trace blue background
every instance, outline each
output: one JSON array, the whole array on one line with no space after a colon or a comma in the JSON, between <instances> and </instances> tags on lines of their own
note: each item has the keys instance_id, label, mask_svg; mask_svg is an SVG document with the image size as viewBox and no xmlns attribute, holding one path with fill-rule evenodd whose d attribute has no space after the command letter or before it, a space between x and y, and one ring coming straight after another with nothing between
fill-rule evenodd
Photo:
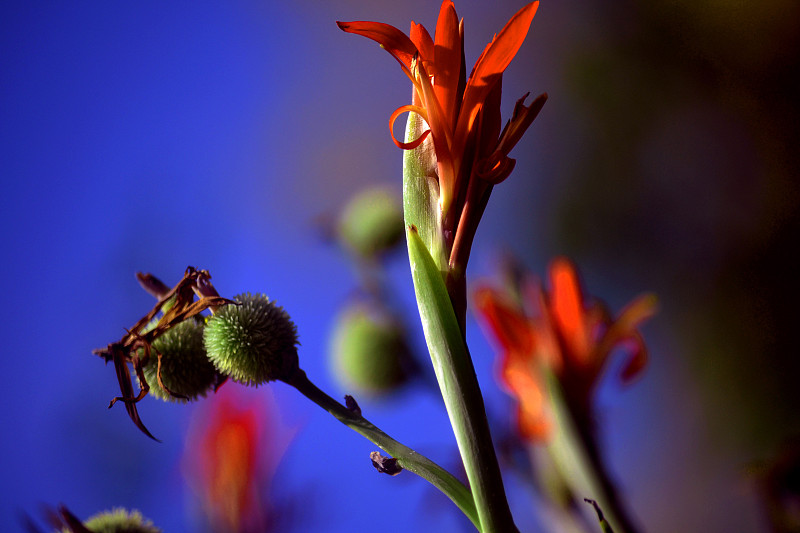
<instances>
[{"instance_id":1,"label":"blue background","mask_svg":"<svg viewBox=\"0 0 800 533\"><path fill-rule=\"evenodd\" d=\"M344 254L323 239L322 221L362 187L380 183L400 192L401 153L390 141L386 125L391 111L408 101L410 86L393 59L371 42L338 31L334 20L378 20L406 29L411 18L434 28L438 2L350 2L3 3L0 9L0 148L2 248L2 418L0 523L5 531L17 529L20 512L39 517L39 504L65 503L82 518L115 505L137 508L167 532L199 528L180 462L194 406L167 405L148 398L139 405L143 420L164 443L151 442L136 430L121 408L105 409L117 390L113 371L89 352L116 339L153 304L132 277L136 271L151 272L173 285L188 264L209 270L220 293L265 292L289 311L300 329L301 364L319 385L337 397L345 393L329 374L327 340L338 309L355 287L355 276ZM543 2L526 41L504 78L504 113L526 91L551 94L544 111L512 155L519 160L515 172L493 195L474 248L470 276L491 275L499 250L510 249L541 275L552 256L566 252L578 262L590 291L617 309L645 289L659 293L662 312L643 329L653 357L645 377L624 391L607 379L597 395L607 457L634 512L650 532L763 530L765 521L751 464L773 458L786 437L796 431L796 348L789 329L796 323L797 270L788 253L797 242L797 87L788 74L796 70L800 17L793 1L768 1L755 13L742 2L583 2ZM256 392L276 399L284 429L296 433L275 477L275 499L291 503L295 530L367 531L459 530L465 523L422 482L410 475L378 476L366 459L373 446L279 383ZM445 465L457 461L455 445L439 399L418 386L382 402L361 404L367 416L390 433ZM462 3L468 65L519 6L519 2ZM491 350L471 320L470 342L491 413L509 413L511 404L494 383ZM531 493L510 474L506 479L520 528L536 528ZM400 254L388 266L404 305L413 312L410 277ZM510 423L498 416L498 431Z\"/></svg>"}]
</instances>

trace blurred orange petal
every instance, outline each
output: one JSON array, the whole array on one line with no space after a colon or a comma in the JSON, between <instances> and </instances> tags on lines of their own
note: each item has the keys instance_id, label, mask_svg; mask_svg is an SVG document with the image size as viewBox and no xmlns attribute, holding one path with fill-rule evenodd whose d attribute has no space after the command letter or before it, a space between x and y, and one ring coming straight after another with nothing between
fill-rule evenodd
<instances>
[{"instance_id":1,"label":"blurred orange petal","mask_svg":"<svg viewBox=\"0 0 800 533\"><path fill-rule=\"evenodd\" d=\"M507 367L503 373L503 377L506 384L518 401L518 423L520 434L525 438L535 440L543 440L549 435L550 423L546 414L546 404L543 389L529 366L514 365Z\"/></svg>"},{"instance_id":2,"label":"blurred orange petal","mask_svg":"<svg viewBox=\"0 0 800 533\"><path fill-rule=\"evenodd\" d=\"M528 319L517 309L506 301L504 296L494 289L487 286L481 286L473 292L473 304L488 327L492 332L496 340L504 350L532 354L534 340Z\"/></svg>"},{"instance_id":3,"label":"blurred orange petal","mask_svg":"<svg viewBox=\"0 0 800 533\"><path fill-rule=\"evenodd\" d=\"M569 354L575 358L577 363L585 364L589 362L591 339L584 312L583 298L577 274L571 262L565 258L560 257L554 260L549 267L552 291L550 305L554 321L563 341L567 345Z\"/></svg>"}]
</instances>

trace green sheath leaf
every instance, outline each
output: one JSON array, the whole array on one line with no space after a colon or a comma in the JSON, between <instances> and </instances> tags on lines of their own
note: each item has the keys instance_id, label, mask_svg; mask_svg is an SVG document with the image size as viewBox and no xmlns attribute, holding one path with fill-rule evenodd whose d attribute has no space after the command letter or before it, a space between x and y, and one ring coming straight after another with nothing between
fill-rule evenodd
<instances>
[{"instance_id":1,"label":"green sheath leaf","mask_svg":"<svg viewBox=\"0 0 800 533\"><path fill-rule=\"evenodd\" d=\"M509 509L486 417L482 396L470 355L464 340L440 271L415 226L409 226L406 233L412 274L422 326L435 372L464 465L480 519L481 527L485 533L494 532L506 533L516 531Z\"/></svg>"}]
</instances>

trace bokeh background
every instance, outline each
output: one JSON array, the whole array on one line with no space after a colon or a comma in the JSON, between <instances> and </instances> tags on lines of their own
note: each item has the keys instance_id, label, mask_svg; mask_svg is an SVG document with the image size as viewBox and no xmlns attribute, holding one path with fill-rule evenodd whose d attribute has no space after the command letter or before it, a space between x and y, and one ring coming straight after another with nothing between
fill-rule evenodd
<instances>
[{"instance_id":1,"label":"bokeh background","mask_svg":"<svg viewBox=\"0 0 800 533\"><path fill-rule=\"evenodd\" d=\"M439 5L436 1L381 2L352 0L335 2L213 2L61 3L3 2L0 6L0 152L3 292L0 404L2 408L0 523L4 531L18 530L20 513L39 516L40 504L66 503L81 518L118 504L138 509L166 531L200 531L196 498L185 480L185 451L192 418L211 398L186 407L144 399L139 412L161 445L139 434L120 406L105 409L117 390L113 369L89 352L119 338L153 303L132 277L136 271L150 271L173 285L188 264L208 269L222 295L264 291L286 308L299 326L302 365L318 384L338 397L345 393L330 373L326 347L335 316L356 286L353 268L339 249L324 240L326 222L355 191L378 182L400 192L401 152L389 141L388 114L409 100L410 86L393 59L370 41L340 32L334 20L379 20L406 30L411 18L433 29ZM557 253L577 262L590 291L618 309L641 291L657 292L662 311L643 329L652 357L644 377L623 391L610 379L597 394L605 454L626 499L647 531L768 531L760 488L769 466L800 429L797 340L799 200L798 187L800 4L793 0L638 0L614 1L543 1L526 41L504 78L504 112L525 92L549 92L550 101L513 154L519 163L511 179L496 188L474 246L470 277L492 276L501 250L511 250L539 275ZM251 392L256 401L276 401L276 432L293 437L273 477L272 497L286 513L286 531L468 531L446 501L409 473L393 478L376 474L367 457L373 446L281 384ZM456 463L456 449L441 402L424 387L413 387L380 402L361 402L366 415L394 436L444 464ZM461 1L455 6L465 21L468 65L522 3ZM503 431L511 404L495 384L491 349L471 320L470 341L494 426ZM510 474L507 481L520 528L538 529L535 498ZM387 265L403 306L414 312L406 259L399 253Z\"/></svg>"}]
</instances>

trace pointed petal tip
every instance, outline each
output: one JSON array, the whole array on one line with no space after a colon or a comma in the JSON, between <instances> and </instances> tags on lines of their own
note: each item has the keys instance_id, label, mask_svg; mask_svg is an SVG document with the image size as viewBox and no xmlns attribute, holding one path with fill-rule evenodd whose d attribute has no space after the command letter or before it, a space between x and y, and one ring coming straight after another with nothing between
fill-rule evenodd
<instances>
[{"instance_id":1,"label":"pointed petal tip","mask_svg":"<svg viewBox=\"0 0 800 533\"><path fill-rule=\"evenodd\" d=\"M412 58L417 51L416 47L409 37L399 30L391 25L377 22L365 21L357 21L345 22L337 21L337 26L345 32L363 36L368 38L378 43L401 63L410 68Z\"/></svg>"},{"instance_id":2,"label":"pointed petal tip","mask_svg":"<svg viewBox=\"0 0 800 533\"><path fill-rule=\"evenodd\" d=\"M572 276L576 276L576 269L573 263L568 257L564 256L557 256L553 258L550 264L550 271L553 276L564 273Z\"/></svg>"},{"instance_id":3,"label":"pointed petal tip","mask_svg":"<svg viewBox=\"0 0 800 533\"><path fill-rule=\"evenodd\" d=\"M633 329L637 327L645 321L657 314L659 308L657 295L653 293L645 293L636 298L623 309L619 316L618 321L624 324L626 328Z\"/></svg>"}]
</instances>

